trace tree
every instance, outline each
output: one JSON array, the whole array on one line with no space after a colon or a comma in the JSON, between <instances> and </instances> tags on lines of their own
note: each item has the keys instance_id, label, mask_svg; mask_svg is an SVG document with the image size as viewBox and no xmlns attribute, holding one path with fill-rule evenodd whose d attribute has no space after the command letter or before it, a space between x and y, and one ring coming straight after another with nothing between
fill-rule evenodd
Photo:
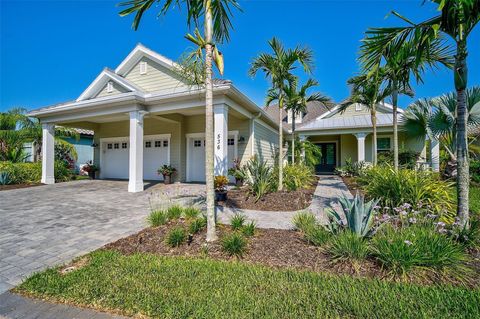
<instances>
[{"instance_id":1,"label":"tree","mask_svg":"<svg viewBox=\"0 0 480 319\"><path fill-rule=\"evenodd\" d=\"M213 72L212 63L215 54L219 71L223 72L223 61L221 62L221 54L219 53L215 43L221 43L229 40L230 31L233 27L230 18L232 15L232 7L237 9L241 8L236 0L129 0L118 5L128 7L120 12L120 16L126 16L135 12L132 28L137 31L141 19L143 15L153 4L157 3L161 4L160 14L166 14L175 7L186 7L187 19L187 27L203 25L204 31L204 42L203 44L205 52L205 101L206 105L205 138L206 160L205 158L206 172L207 216L207 241L215 241L217 237L215 228L214 179L214 135L213 112L213 85L212 76Z\"/></svg>"},{"instance_id":2,"label":"tree","mask_svg":"<svg viewBox=\"0 0 480 319\"><path fill-rule=\"evenodd\" d=\"M456 135L457 155L457 214L462 227L469 227L469 167L467 137L467 123L466 90L468 83L467 57L468 53L467 44L468 37L480 20L480 0L430 0L438 6L439 14L423 22L415 23L396 12L391 12L405 22L407 26L400 27L378 28L370 29L378 38L378 44L371 54L378 59L382 55L386 48L390 47L395 50L401 48L404 43L412 41L418 56L428 55L432 47L431 43L443 35L451 39L456 49L453 72L454 83L457 94Z\"/></svg>"},{"instance_id":3,"label":"tree","mask_svg":"<svg viewBox=\"0 0 480 319\"><path fill-rule=\"evenodd\" d=\"M286 98L286 90L289 83L295 81L295 77L293 73L299 63L306 73L310 73L313 68L313 53L310 49L297 46L295 49L285 49L282 43L274 37L268 42L274 54L262 53L253 60L249 73L253 78L259 70L263 71L266 77L270 79L271 85L269 92L276 91L276 95L279 109L279 154L278 158L279 174L278 189L280 192L283 188L283 159L284 155L283 148L283 119L282 110L284 109Z\"/></svg>"},{"instance_id":4,"label":"tree","mask_svg":"<svg viewBox=\"0 0 480 319\"><path fill-rule=\"evenodd\" d=\"M382 40L375 32L370 30L367 37L363 39L360 52L360 61L367 72L373 73L381 67L384 73L384 77L391 89L391 98L393 110L393 138L394 160L394 168L398 170L398 96L400 92L412 92L410 85L410 75L413 74L416 79L417 83L423 82L422 75L427 67L435 68L437 63L441 63L450 68L453 62L450 48L442 43L443 40L437 39L431 43L431 49L423 55L418 56L414 44L410 41L406 42L399 48L389 46L384 48L384 52L380 56L375 54L378 42Z\"/></svg>"}]
</instances>

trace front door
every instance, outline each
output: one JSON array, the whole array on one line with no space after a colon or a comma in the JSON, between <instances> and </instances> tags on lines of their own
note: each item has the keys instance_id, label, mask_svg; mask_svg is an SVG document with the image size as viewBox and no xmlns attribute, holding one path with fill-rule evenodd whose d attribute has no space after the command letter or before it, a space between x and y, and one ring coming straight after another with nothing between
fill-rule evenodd
<instances>
[{"instance_id":1,"label":"front door","mask_svg":"<svg viewBox=\"0 0 480 319\"><path fill-rule=\"evenodd\" d=\"M337 160L336 157L336 143L317 143L319 144L315 144L321 149L321 154L320 163L316 165L316 172L317 174L324 173L333 173L335 169Z\"/></svg>"}]
</instances>

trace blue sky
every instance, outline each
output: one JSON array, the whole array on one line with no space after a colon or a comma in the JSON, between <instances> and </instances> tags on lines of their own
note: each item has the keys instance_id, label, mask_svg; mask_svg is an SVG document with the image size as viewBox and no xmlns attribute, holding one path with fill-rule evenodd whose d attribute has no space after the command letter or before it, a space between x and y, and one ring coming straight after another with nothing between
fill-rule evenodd
<instances>
[{"instance_id":1,"label":"blue sky","mask_svg":"<svg viewBox=\"0 0 480 319\"><path fill-rule=\"evenodd\" d=\"M156 9L146 15L138 31L131 30L131 18L119 18L115 1L21 1L0 0L0 111L19 105L31 109L74 99L82 92L105 66L115 68L138 42L172 59L176 59L190 46L183 36L188 30L185 25L184 12L176 12L166 17L156 17ZM385 17L391 9L395 9L415 21L427 18L436 13L432 5L421 6L421 0L408 0L292 1L265 1L240 1L244 12L235 14L233 22L235 26L230 43L222 46L226 67L225 78L231 79L242 91L259 104L263 104L264 96L268 83L261 73L254 80L248 77L247 72L251 60L262 51L268 50L267 41L274 35L290 47L299 44L309 46L315 53L316 68L313 75L320 83L319 90L339 101L349 96L346 80L359 71L356 59L360 40L368 27L394 25L400 23L395 17ZM452 73L444 69L425 75L425 84L416 86L416 97L428 97L435 96L453 89ZM478 26L469 41L469 85L480 85L480 26ZM410 101L404 97L401 102L405 107Z\"/></svg>"}]
</instances>

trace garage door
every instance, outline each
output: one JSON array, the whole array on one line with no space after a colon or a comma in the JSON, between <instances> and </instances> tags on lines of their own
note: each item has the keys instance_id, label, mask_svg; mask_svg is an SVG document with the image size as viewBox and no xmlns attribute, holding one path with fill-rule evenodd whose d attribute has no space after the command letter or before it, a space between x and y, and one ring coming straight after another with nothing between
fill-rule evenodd
<instances>
[{"instance_id":1,"label":"garage door","mask_svg":"<svg viewBox=\"0 0 480 319\"><path fill-rule=\"evenodd\" d=\"M195 182L205 182L205 141L204 137L193 137L188 139L188 152L189 152L187 168L188 174L188 181ZM235 135L229 135L228 142L228 168L233 167L233 161L237 155L237 141ZM235 180L230 178L232 183Z\"/></svg>"},{"instance_id":2,"label":"garage door","mask_svg":"<svg viewBox=\"0 0 480 319\"><path fill-rule=\"evenodd\" d=\"M102 143L102 147L101 174L102 178L119 179L128 179L129 171L129 150L130 144L128 138L119 138L117 139L108 139L108 141ZM164 164L168 165L170 156L170 136L153 136L144 136L144 180L163 180L163 176L157 174L157 170Z\"/></svg>"}]
</instances>

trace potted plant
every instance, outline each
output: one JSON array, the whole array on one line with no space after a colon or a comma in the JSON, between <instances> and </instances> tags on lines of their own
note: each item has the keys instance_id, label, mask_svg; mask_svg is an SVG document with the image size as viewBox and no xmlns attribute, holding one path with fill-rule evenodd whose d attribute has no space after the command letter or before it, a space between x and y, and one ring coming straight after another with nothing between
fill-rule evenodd
<instances>
[{"instance_id":1,"label":"potted plant","mask_svg":"<svg viewBox=\"0 0 480 319\"><path fill-rule=\"evenodd\" d=\"M158 174L159 174L163 175L164 183L165 184L171 184L172 182L172 176L176 173L176 169L170 165L163 165L157 170Z\"/></svg>"},{"instance_id":2,"label":"potted plant","mask_svg":"<svg viewBox=\"0 0 480 319\"><path fill-rule=\"evenodd\" d=\"M238 159L234 159L233 164L233 165L228 171L228 173L229 175L234 177L236 186L240 187L244 185L243 184L245 179L245 172L243 168L241 167L240 160Z\"/></svg>"},{"instance_id":3,"label":"potted plant","mask_svg":"<svg viewBox=\"0 0 480 319\"><path fill-rule=\"evenodd\" d=\"M217 175L219 176L215 176L214 182L215 192L215 197L216 201L226 201L227 199L227 191L228 179L226 176L222 175Z\"/></svg>"},{"instance_id":4,"label":"potted plant","mask_svg":"<svg viewBox=\"0 0 480 319\"><path fill-rule=\"evenodd\" d=\"M89 161L83 166L82 170L85 172L87 172L90 179L95 179L96 175L96 172L100 170L99 169L93 162L94 161Z\"/></svg>"}]
</instances>

